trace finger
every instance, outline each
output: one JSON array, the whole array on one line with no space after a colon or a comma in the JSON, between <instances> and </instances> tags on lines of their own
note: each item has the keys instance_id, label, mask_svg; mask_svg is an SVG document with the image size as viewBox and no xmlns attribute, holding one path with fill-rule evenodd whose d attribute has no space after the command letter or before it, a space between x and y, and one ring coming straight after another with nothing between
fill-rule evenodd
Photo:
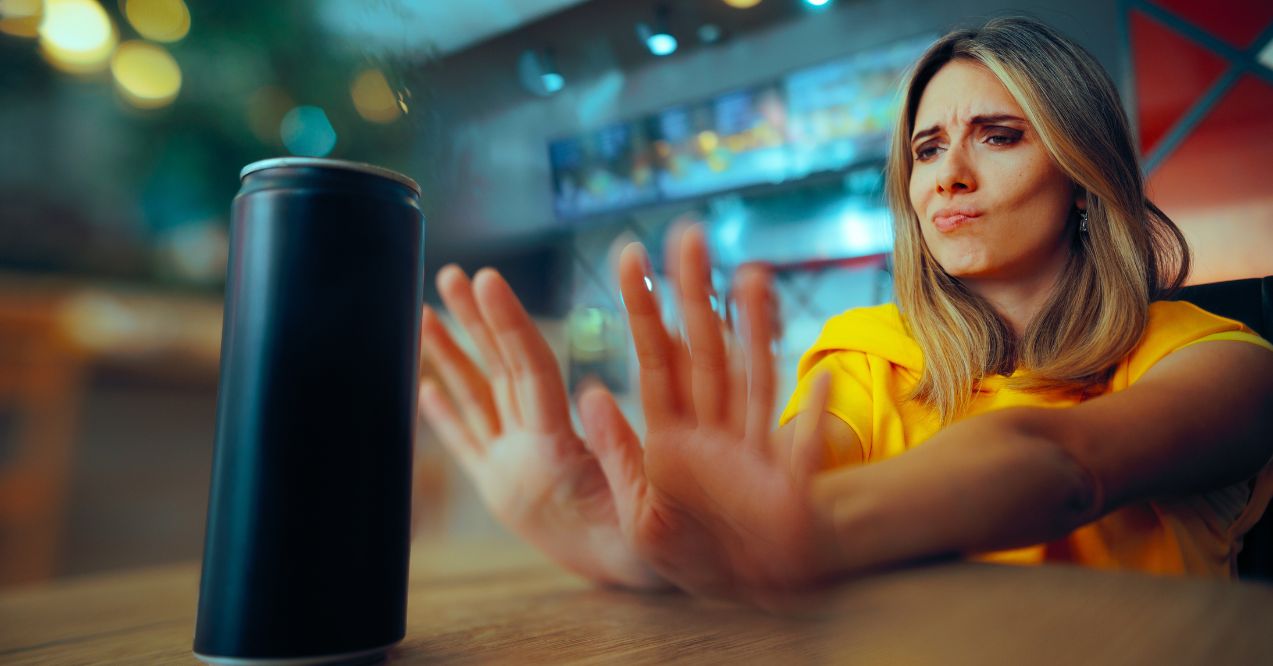
<instances>
[{"instance_id":1,"label":"finger","mask_svg":"<svg viewBox=\"0 0 1273 666\"><path fill-rule=\"evenodd\" d=\"M626 420L609 391L599 385L593 385L584 391L579 400L580 417L584 428L586 445L596 458L614 496L615 506L623 533L631 537L636 519L642 509L647 488L642 448L639 439Z\"/></svg>"},{"instance_id":2,"label":"finger","mask_svg":"<svg viewBox=\"0 0 1273 666\"><path fill-rule=\"evenodd\" d=\"M490 385L479 368L457 344L432 308L424 306L421 320L421 351L437 370L450 394L455 397L469 430L479 442L488 441L499 435L500 426Z\"/></svg>"},{"instance_id":3,"label":"finger","mask_svg":"<svg viewBox=\"0 0 1273 666\"><path fill-rule=\"evenodd\" d=\"M671 368L669 374L673 382L673 387L672 391L675 404L680 406L680 418L685 419L692 424L693 420L692 407L689 406L692 393L691 364L688 347L680 332L670 327L665 329L665 333L670 353L670 359Z\"/></svg>"},{"instance_id":4,"label":"finger","mask_svg":"<svg viewBox=\"0 0 1273 666\"><path fill-rule=\"evenodd\" d=\"M419 408L446 448L469 474L473 475L475 467L481 455L481 448L471 435L448 398L443 393L437 383L432 380L425 380L420 384L419 397Z\"/></svg>"},{"instance_id":5,"label":"finger","mask_svg":"<svg viewBox=\"0 0 1273 666\"><path fill-rule=\"evenodd\" d=\"M797 415L791 455L791 475L798 485L804 485L814 474L825 466L826 450L825 442L824 421L830 386L830 375L823 373L815 378L804 404Z\"/></svg>"},{"instance_id":6,"label":"finger","mask_svg":"<svg viewBox=\"0 0 1273 666\"><path fill-rule=\"evenodd\" d=\"M669 227L665 235L664 245L665 271L670 282L676 289L675 293L679 293L680 273L681 242L684 235L698 220L693 214L684 214L675 219Z\"/></svg>"},{"instance_id":7,"label":"finger","mask_svg":"<svg viewBox=\"0 0 1273 666\"><path fill-rule=\"evenodd\" d=\"M688 407L692 394L692 371L690 354L688 344L680 333L670 332L669 336L673 357L673 373L676 383L676 394L678 398L678 404L686 406L683 410L683 416L692 419L692 408Z\"/></svg>"},{"instance_id":8,"label":"finger","mask_svg":"<svg viewBox=\"0 0 1273 666\"><path fill-rule=\"evenodd\" d=\"M557 434L571 429L568 399L559 366L551 348L506 281L494 269L484 268L475 275L474 286L478 306L484 320L489 324L502 359L511 376L524 426L536 433Z\"/></svg>"},{"instance_id":9,"label":"finger","mask_svg":"<svg viewBox=\"0 0 1273 666\"><path fill-rule=\"evenodd\" d=\"M640 369L640 387L642 402L648 428L655 429L682 414L685 406L679 394L675 364L675 349L662 322L661 313L652 291L653 277L649 271L648 255L639 243L631 243L621 254L619 264L619 282Z\"/></svg>"},{"instance_id":10,"label":"finger","mask_svg":"<svg viewBox=\"0 0 1273 666\"><path fill-rule=\"evenodd\" d=\"M720 318L714 308L715 295L711 285L710 261L702 228L696 225L687 230L681 240L680 292L682 313L684 318L691 360L692 390L693 407L699 424L715 424L721 422L728 389L728 368L720 326Z\"/></svg>"},{"instance_id":11,"label":"finger","mask_svg":"<svg viewBox=\"0 0 1273 666\"><path fill-rule=\"evenodd\" d=\"M773 295L770 276L767 270L757 265L748 265L739 270L736 290L742 319L741 323L749 373L745 431L748 441L765 442L771 433L776 390L775 360L772 351L775 327L776 300Z\"/></svg>"},{"instance_id":12,"label":"finger","mask_svg":"<svg viewBox=\"0 0 1273 666\"><path fill-rule=\"evenodd\" d=\"M439 292L448 310L454 315L476 346L484 364L491 384L493 396L503 428L523 423L509 374L494 338L476 303L471 282L463 270L451 263L439 271L436 281Z\"/></svg>"},{"instance_id":13,"label":"finger","mask_svg":"<svg viewBox=\"0 0 1273 666\"><path fill-rule=\"evenodd\" d=\"M729 392L728 401L725 407L726 418L731 432L740 438L745 438L747 425L750 419L748 412L748 373L743 343L726 325L722 324L722 333L725 343L725 352L729 369Z\"/></svg>"}]
</instances>

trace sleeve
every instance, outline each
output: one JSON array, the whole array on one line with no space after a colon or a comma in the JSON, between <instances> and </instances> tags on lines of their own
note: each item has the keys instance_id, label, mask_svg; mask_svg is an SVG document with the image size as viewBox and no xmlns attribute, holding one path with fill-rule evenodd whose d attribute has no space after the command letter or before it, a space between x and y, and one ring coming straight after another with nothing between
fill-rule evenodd
<instances>
[{"instance_id":1,"label":"sleeve","mask_svg":"<svg viewBox=\"0 0 1273 666\"><path fill-rule=\"evenodd\" d=\"M864 459L869 460L872 447L872 418L873 408L871 372L867 355L861 352L838 351L823 354L812 362L802 362L795 389L779 419L779 425L785 425L801 411L813 384L814 379L825 372L831 375L827 411L847 424L857 436L862 446ZM832 451L833 460L838 461L839 457Z\"/></svg>"},{"instance_id":2,"label":"sleeve","mask_svg":"<svg viewBox=\"0 0 1273 666\"><path fill-rule=\"evenodd\" d=\"M1183 345L1180 349L1203 342L1218 340L1226 340L1244 342L1256 345L1273 352L1273 344L1248 329L1242 330L1224 332L1208 335Z\"/></svg>"},{"instance_id":3,"label":"sleeve","mask_svg":"<svg viewBox=\"0 0 1273 666\"><path fill-rule=\"evenodd\" d=\"M1173 352L1198 343L1219 340L1238 341L1256 345L1273 351L1273 346L1239 321L1228 319L1203 310L1190 303L1175 300L1175 302L1158 302L1151 304L1148 324L1144 336L1127 360L1127 385L1134 383L1154 365Z\"/></svg>"}]
</instances>

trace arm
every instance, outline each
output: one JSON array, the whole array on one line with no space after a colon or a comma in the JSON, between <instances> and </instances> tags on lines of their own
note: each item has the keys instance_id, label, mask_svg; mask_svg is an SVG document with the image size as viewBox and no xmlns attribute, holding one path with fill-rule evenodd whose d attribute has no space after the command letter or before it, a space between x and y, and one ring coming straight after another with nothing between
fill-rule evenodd
<instances>
[{"instance_id":1,"label":"arm","mask_svg":"<svg viewBox=\"0 0 1273 666\"><path fill-rule=\"evenodd\" d=\"M822 458L816 462L818 470L861 464L865 461L861 443L857 435L849 425L831 412L827 412L821 420L822 432ZM795 454L796 429L796 418L779 427L773 436L773 444L777 456L791 456Z\"/></svg>"},{"instance_id":2,"label":"arm","mask_svg":"<svg viewBox=\"0 0 1273 666\"><path fill-rule=\"evenodd\" d=\"M814 484L814 506L835 531L842 571L939 554L992 550L1054 540L1120 506L1159 497L1191 494L1252 477L1273 455L1273 355L1253 345L1218 340L1179 350L1156 365L1133 387L1066 409L1010 409L971 418L948 427L916 450L879 464L824 473Z\"/></svg>"}]
</instances>

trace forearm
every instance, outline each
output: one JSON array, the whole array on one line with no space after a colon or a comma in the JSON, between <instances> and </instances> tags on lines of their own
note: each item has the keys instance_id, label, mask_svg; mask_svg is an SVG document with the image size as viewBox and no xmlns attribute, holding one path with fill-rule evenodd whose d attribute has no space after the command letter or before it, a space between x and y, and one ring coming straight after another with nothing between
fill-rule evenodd
<instances>
[{"instance_id":1,"label":"forearm","mask_svg":"<svg viewBox=\"0 0 1273 666\"><path fill-rule=\"evenodd\" d=\"M1070 456L1059 439L1058 414L1051 410L1012 409L972 418L953 424L914 450L887 461L825 472L814 483L814 502L831 544L838 572L852 571L932 556L1010 548L1057 539L1100 514L1100 492L1088 474Z\"/></svg>"}]
</instances>

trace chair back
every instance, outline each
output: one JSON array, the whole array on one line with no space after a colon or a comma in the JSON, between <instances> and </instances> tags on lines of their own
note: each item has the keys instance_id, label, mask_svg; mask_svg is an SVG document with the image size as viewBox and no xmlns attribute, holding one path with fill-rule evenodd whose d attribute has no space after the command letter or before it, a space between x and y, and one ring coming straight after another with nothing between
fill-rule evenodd
<instances>
[{"instance_id":1,"label":"chair back","mask_svg":"<svg viewBox=\"0 0 1273 666\"><path fill-rule=\"evenodd\" d=\"M1273 276L1190 286L1180 290L1173 299L1187 301L1215 314L1240 321L1268 340L1273 332ZM1243 548L1238 557L1239 578L1269 581L1273 581L1273 512L1267 508L1263 516L1245 537Z\"/></svg>"}]
</instances>

